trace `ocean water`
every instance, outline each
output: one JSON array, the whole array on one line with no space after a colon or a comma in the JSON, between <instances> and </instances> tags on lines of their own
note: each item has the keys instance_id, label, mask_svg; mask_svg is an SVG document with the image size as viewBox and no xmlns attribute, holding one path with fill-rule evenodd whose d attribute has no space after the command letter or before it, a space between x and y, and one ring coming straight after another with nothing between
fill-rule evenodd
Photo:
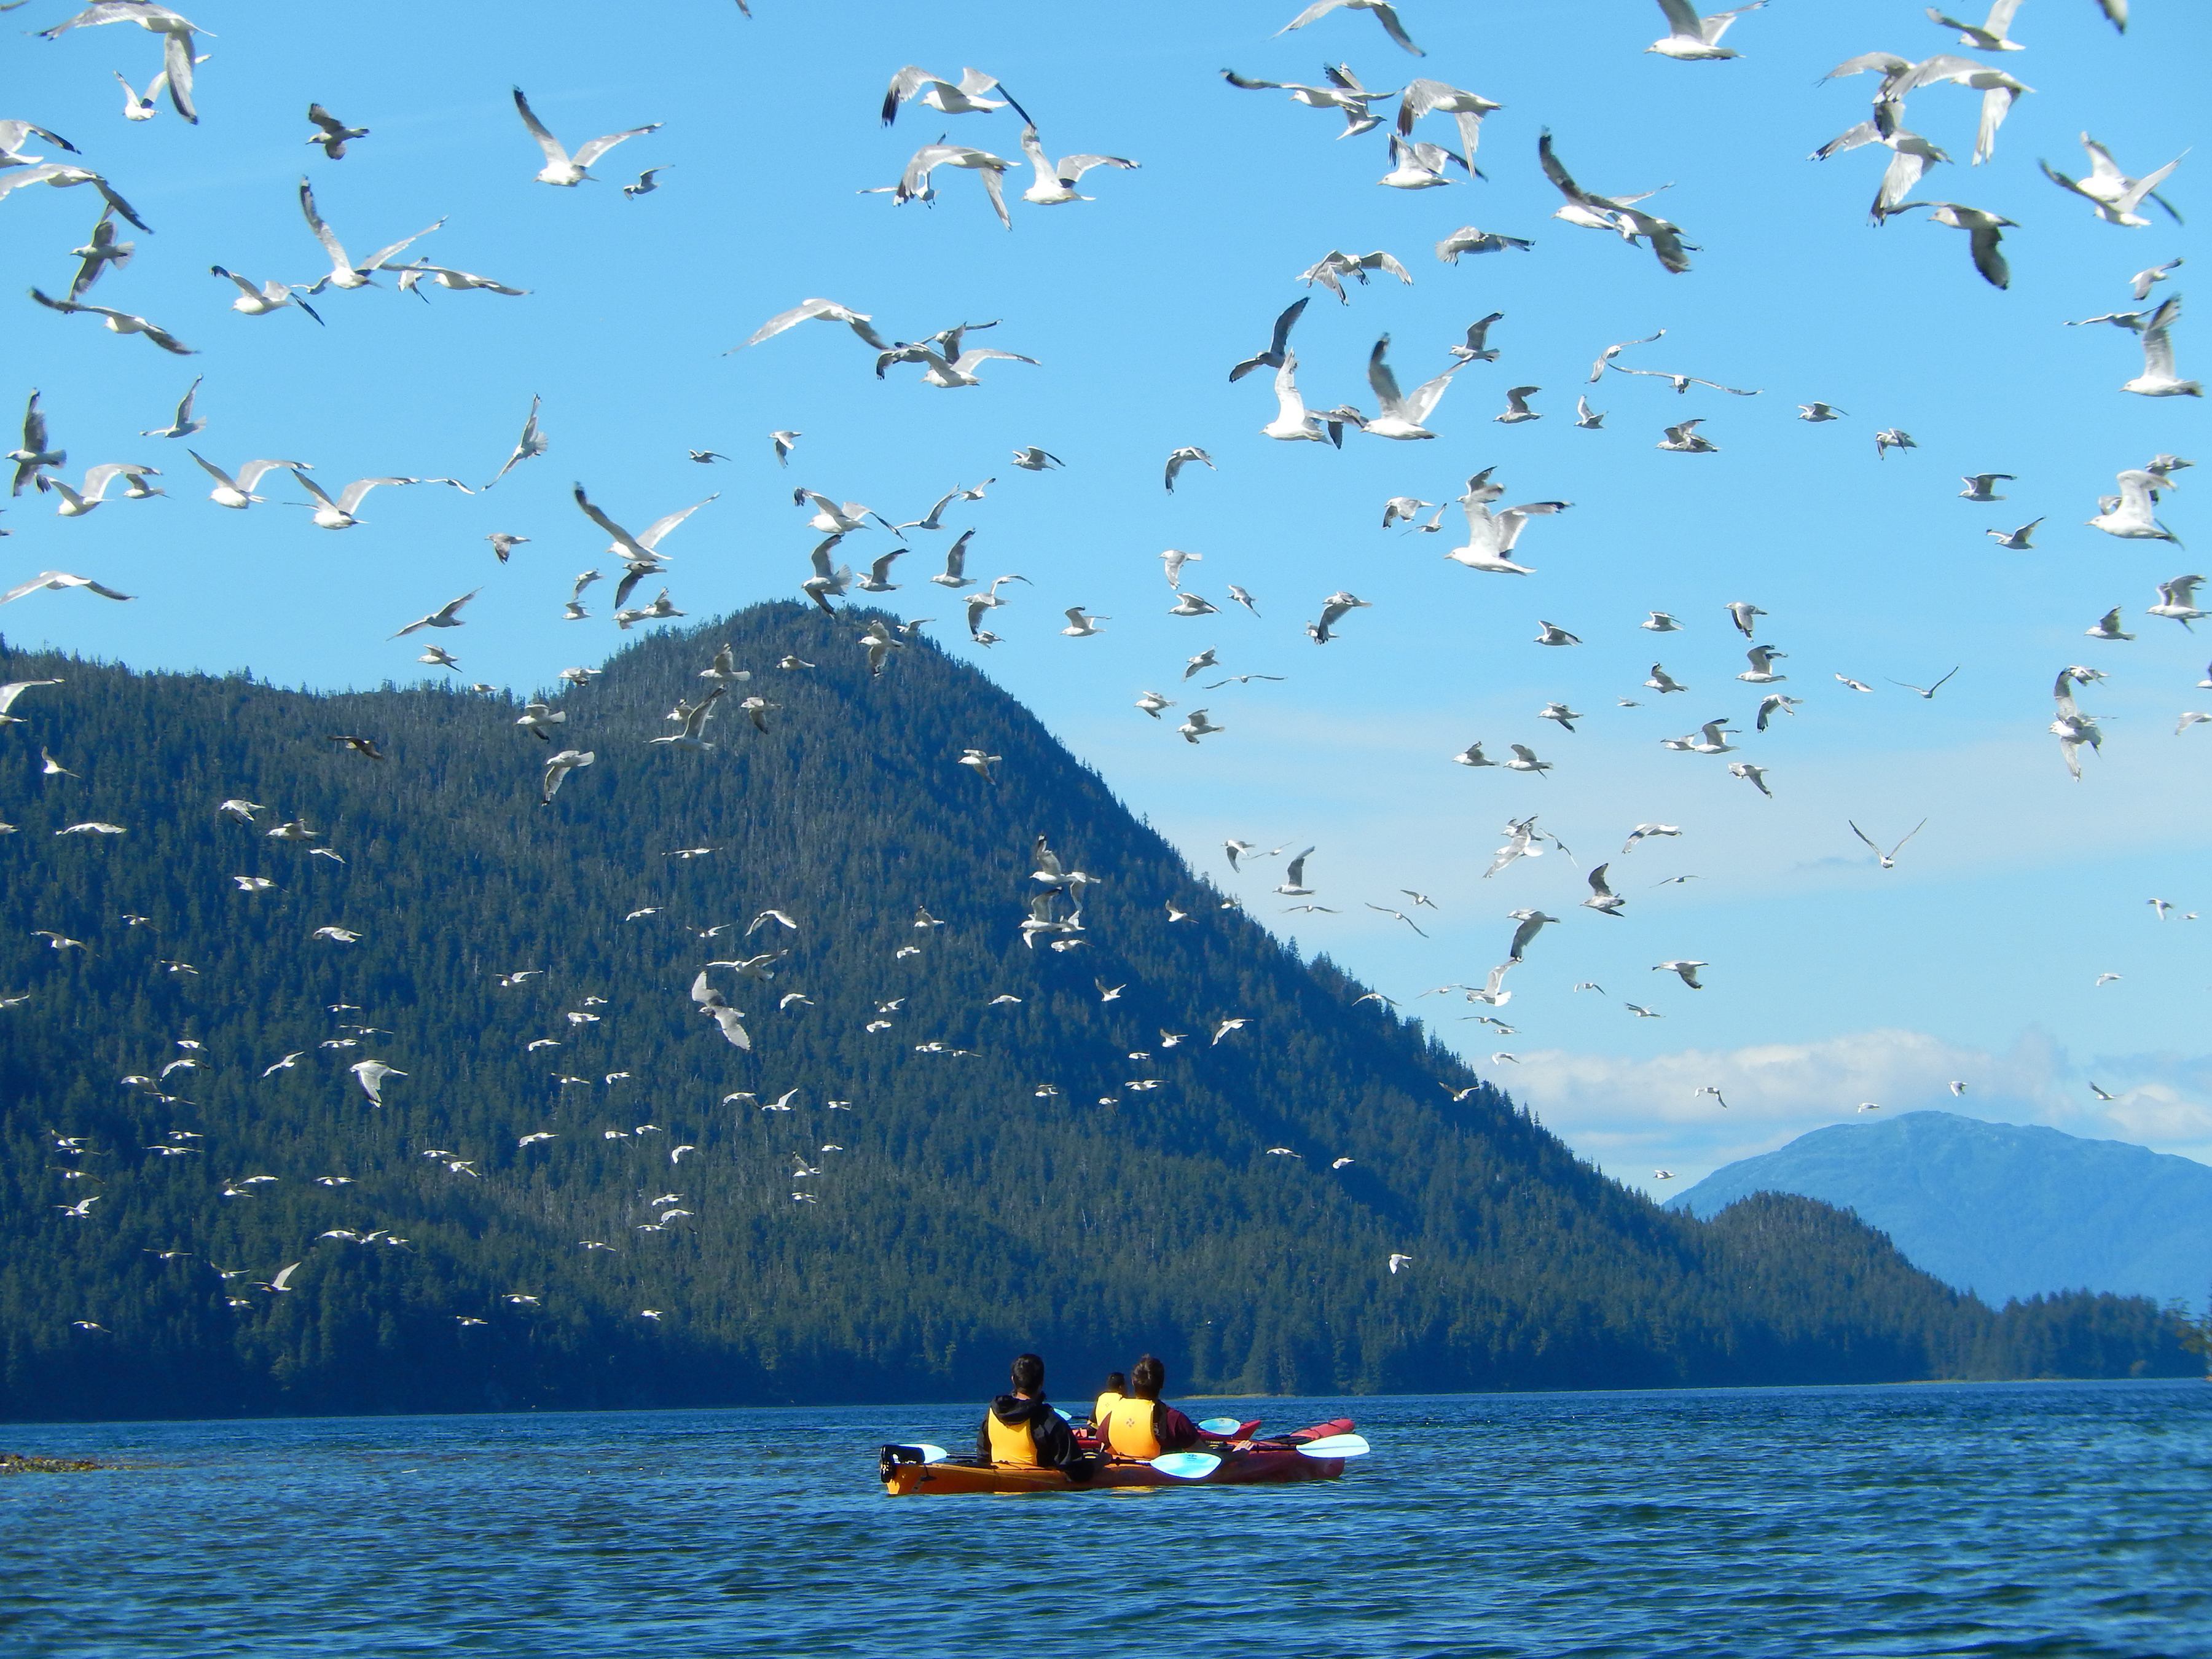
<instances>
[{"instance_id":1,"label":"ocean water","mask_svg":"<svg viewBox=\"0 0 2212 1659\"><path fill-rule=\"evenodd\" d=\"M2212 1386L2191 1382L1205 1401L1284 1429L1352 1414L1376 1447L1339 1482L1208 1490L886 1499L874 1475L878 1444L925 1437L963 1449L976 1414L937 1407L0 1427L0 1449L109 1458L129 1467L83 1474L0 1476L0 1656L908 1656L1351 1659L1479 1656L2158 1656L2212 1655Z\"/></svg>"}]
</instances>

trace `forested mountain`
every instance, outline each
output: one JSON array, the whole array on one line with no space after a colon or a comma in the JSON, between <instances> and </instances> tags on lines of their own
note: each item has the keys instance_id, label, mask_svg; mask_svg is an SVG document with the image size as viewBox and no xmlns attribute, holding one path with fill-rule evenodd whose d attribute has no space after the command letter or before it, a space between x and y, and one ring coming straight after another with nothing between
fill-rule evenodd
<instances>
[{"instance_id":1,"label":"forested mountain","mask_svg":"<svg viewBox=\"0 0 2212 1659\"><path fill-rule=\"evenodd\" d=\"M1328 963L1306 966L1194 874L1012 699L918 639L872 675L856 640L869 616L770 604L702 629L640 638L586 686L565 688L550 744L518 727L515 702L449 685L321 697L231 678L154 674L0 647L0 680L62 679L22 694L0 739L0 1411L17 1418L923 1398L988 1392L1023 1346L1076 1378L1158 1351L1183 1390L1367 1390L2190 1371L2176 1329L2146 1304L2083 1298L1998 1315L1912 1268L1877 1234L1817 1202L1761 1196L1707 1222L1666 1212L1608 1181ZM704 751L649 744L725 642L750 678L718 703ZM711 969L751 1043L733 1047L688 994L701 965L776 953L750 977ZM1082 927L1026 939L1041 835L1073 872L1048 912ZM543 763L569 747L597 756L541 806ZM375 1106L348 1069L363 1060L393 1066ZM371 738L382 760L329 739Z\"/></svg>"},{"instance_id":2,"label":"forested mountain","mask_svg":"<svg viewBox=\"0 0 2212 1659\"><path fill-rule=\"evenodd\" d=\"M1849 1209L1886 1233L1912 1261L1943 1281L1993 1300L2079 1288L2199 1304L2212 1280L2212 1166L2128 1143L2080 1138L2045 1126L1996 1123L1946 1112L1918 1111L1889 1120L1834 1125L1808 1133L1778 1150L1723 1167L1674 1199L1670 1206L1708 1218L1747 1194L1762 1191L1802 1194Z\"/></svg>"}]
</instances>

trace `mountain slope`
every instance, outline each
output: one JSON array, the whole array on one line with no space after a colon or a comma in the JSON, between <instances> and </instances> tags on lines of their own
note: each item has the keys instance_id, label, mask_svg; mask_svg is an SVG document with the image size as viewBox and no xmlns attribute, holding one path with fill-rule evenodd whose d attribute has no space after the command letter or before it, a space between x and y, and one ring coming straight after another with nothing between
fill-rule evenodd
<instances>
[{"instance_id":1,"label":"mountain slope","mask_svg":"<svg viewBox=\"0 0 2212 1659\"><path fill-rule=\"evenodd\" d=\"M2212 1167L2125 1143L2081 1139L2048 1127L1994 1123L1942 1112L1921 1111L1880 1122L1837 1125L1809 1133L1775 1152L1728 1165L1676 1197L1672 1207L1706 1217L1757 1191L1798 1194L1847 1208L1886 1233L1911 1261L1942 1280L1993 1301L2075 1288L2200 1302L2212 1277Z\"/></svg>"},{"instance_id":2,"label":"mountain slope","mask_svg":"<svg viewBox=\"0 0 2212 1659\"><path fill-rule=\"evenodd\" d=\"M234 678L158 675L0 650L0 678L64 678L23 697L0 744L9 836L0 836L0 987L28 994L0 1023L0 1409L16 1416L907 1397L988 1389L1025 1346L1078 1376L1158 1351L1188 1388L1298 1390L1828 1380L2006 1369L1992 1315L1914 1272L1856 1223L1802 1203L1716 1227L1666 1213L1594 1172L1406 1022L1231 909L1011 698L921 641L868 675L856 617L770 604L703 629L643 637L556 704L568 717L550 745L517 728L514 703L445 686L317 697ZM720 704L704 754L647 744L722 642L755 677ZM1083 872L1081 932L1025 945L1038 835ZM746 1016L750 1049L727 1044L687 994L702 964L774 952L768 981L709 975ZM564 744L598 756L540 806L539 766ZM346 1068L370 1058L397 1068L373 1106ZM2124 1362L2185 1363L2148 1326ZM956 763L969 746L998 757L993 782ZM267 805L250 826L216 811L231 797ZM279 820L303 821L314 842L271 839ZM763 696L765 732L731 707ZM382 762L330 740L372 738ZM125 834L57 834L97 819ZM44 775L40 744L75 774Z\"/></svg>"}]
</instances>

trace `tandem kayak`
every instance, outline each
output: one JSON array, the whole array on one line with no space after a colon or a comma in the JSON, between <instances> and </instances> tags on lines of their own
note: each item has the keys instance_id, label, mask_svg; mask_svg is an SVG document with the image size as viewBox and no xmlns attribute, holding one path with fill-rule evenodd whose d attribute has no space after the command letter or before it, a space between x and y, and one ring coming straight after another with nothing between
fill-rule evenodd
<instances>
[{"instance_id":1,"label":"tandem kayak","mask_svg":"<svg viewBox=\"0 0 2212 1659\"><path fill-rule=\"evenodd\" d=\"M1310 1456L1297 1449L1298 1445L1352 1432L1353 1419L1333 1419L1291 1434L1270 1437L1246 1445L1208 1442L1205 1449L1219 1455L1219 1465L1200 1477L1184 1478L1167 1474L1140 1460L1115 1458L1097 1465L1090 1480L1077 1481L1057 1469L982 1462L969 1459L921 1462L922 1453L915 1447L887 1445L882 1449L878 1469L888 1496L1080 1491L1100 1488L1217 1486L1282 1483L1338 1479L1346 1462L1342 1456Z\"/></svg>"}]
</instances>

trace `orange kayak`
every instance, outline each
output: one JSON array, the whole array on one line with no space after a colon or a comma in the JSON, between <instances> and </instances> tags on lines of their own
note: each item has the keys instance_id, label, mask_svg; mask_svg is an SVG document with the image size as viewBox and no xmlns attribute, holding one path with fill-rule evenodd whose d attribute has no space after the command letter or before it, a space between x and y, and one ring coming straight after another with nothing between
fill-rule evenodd
<instances>
[{"instance_id":1,"label":"orange kayak","mask_svg":"<svg viewBox=\"0 0 2212 1659\"><path fill-rule=\"evenodd\" d=\"M986 1463L969 1459L923 1463L911 1447L884 1446L878 1468L888 1496L1080 1491L1102 1488L1215 1486L1283 1483L1340 1478L1346 1461L1340 1457L1309 1457L1295 1449L1297 1443L1351 1432L1352 1419L1333 1419L1299 1431L1242 1448L1211 1442L1205 1449L1220 1456L1220 1464L1205 1475L1190 1480L1168 1474L1141 1461L1116 1458L1097 1466L1091 1480L1079 1482L1057 1469Z\"/></svg>"}]
</instances>

